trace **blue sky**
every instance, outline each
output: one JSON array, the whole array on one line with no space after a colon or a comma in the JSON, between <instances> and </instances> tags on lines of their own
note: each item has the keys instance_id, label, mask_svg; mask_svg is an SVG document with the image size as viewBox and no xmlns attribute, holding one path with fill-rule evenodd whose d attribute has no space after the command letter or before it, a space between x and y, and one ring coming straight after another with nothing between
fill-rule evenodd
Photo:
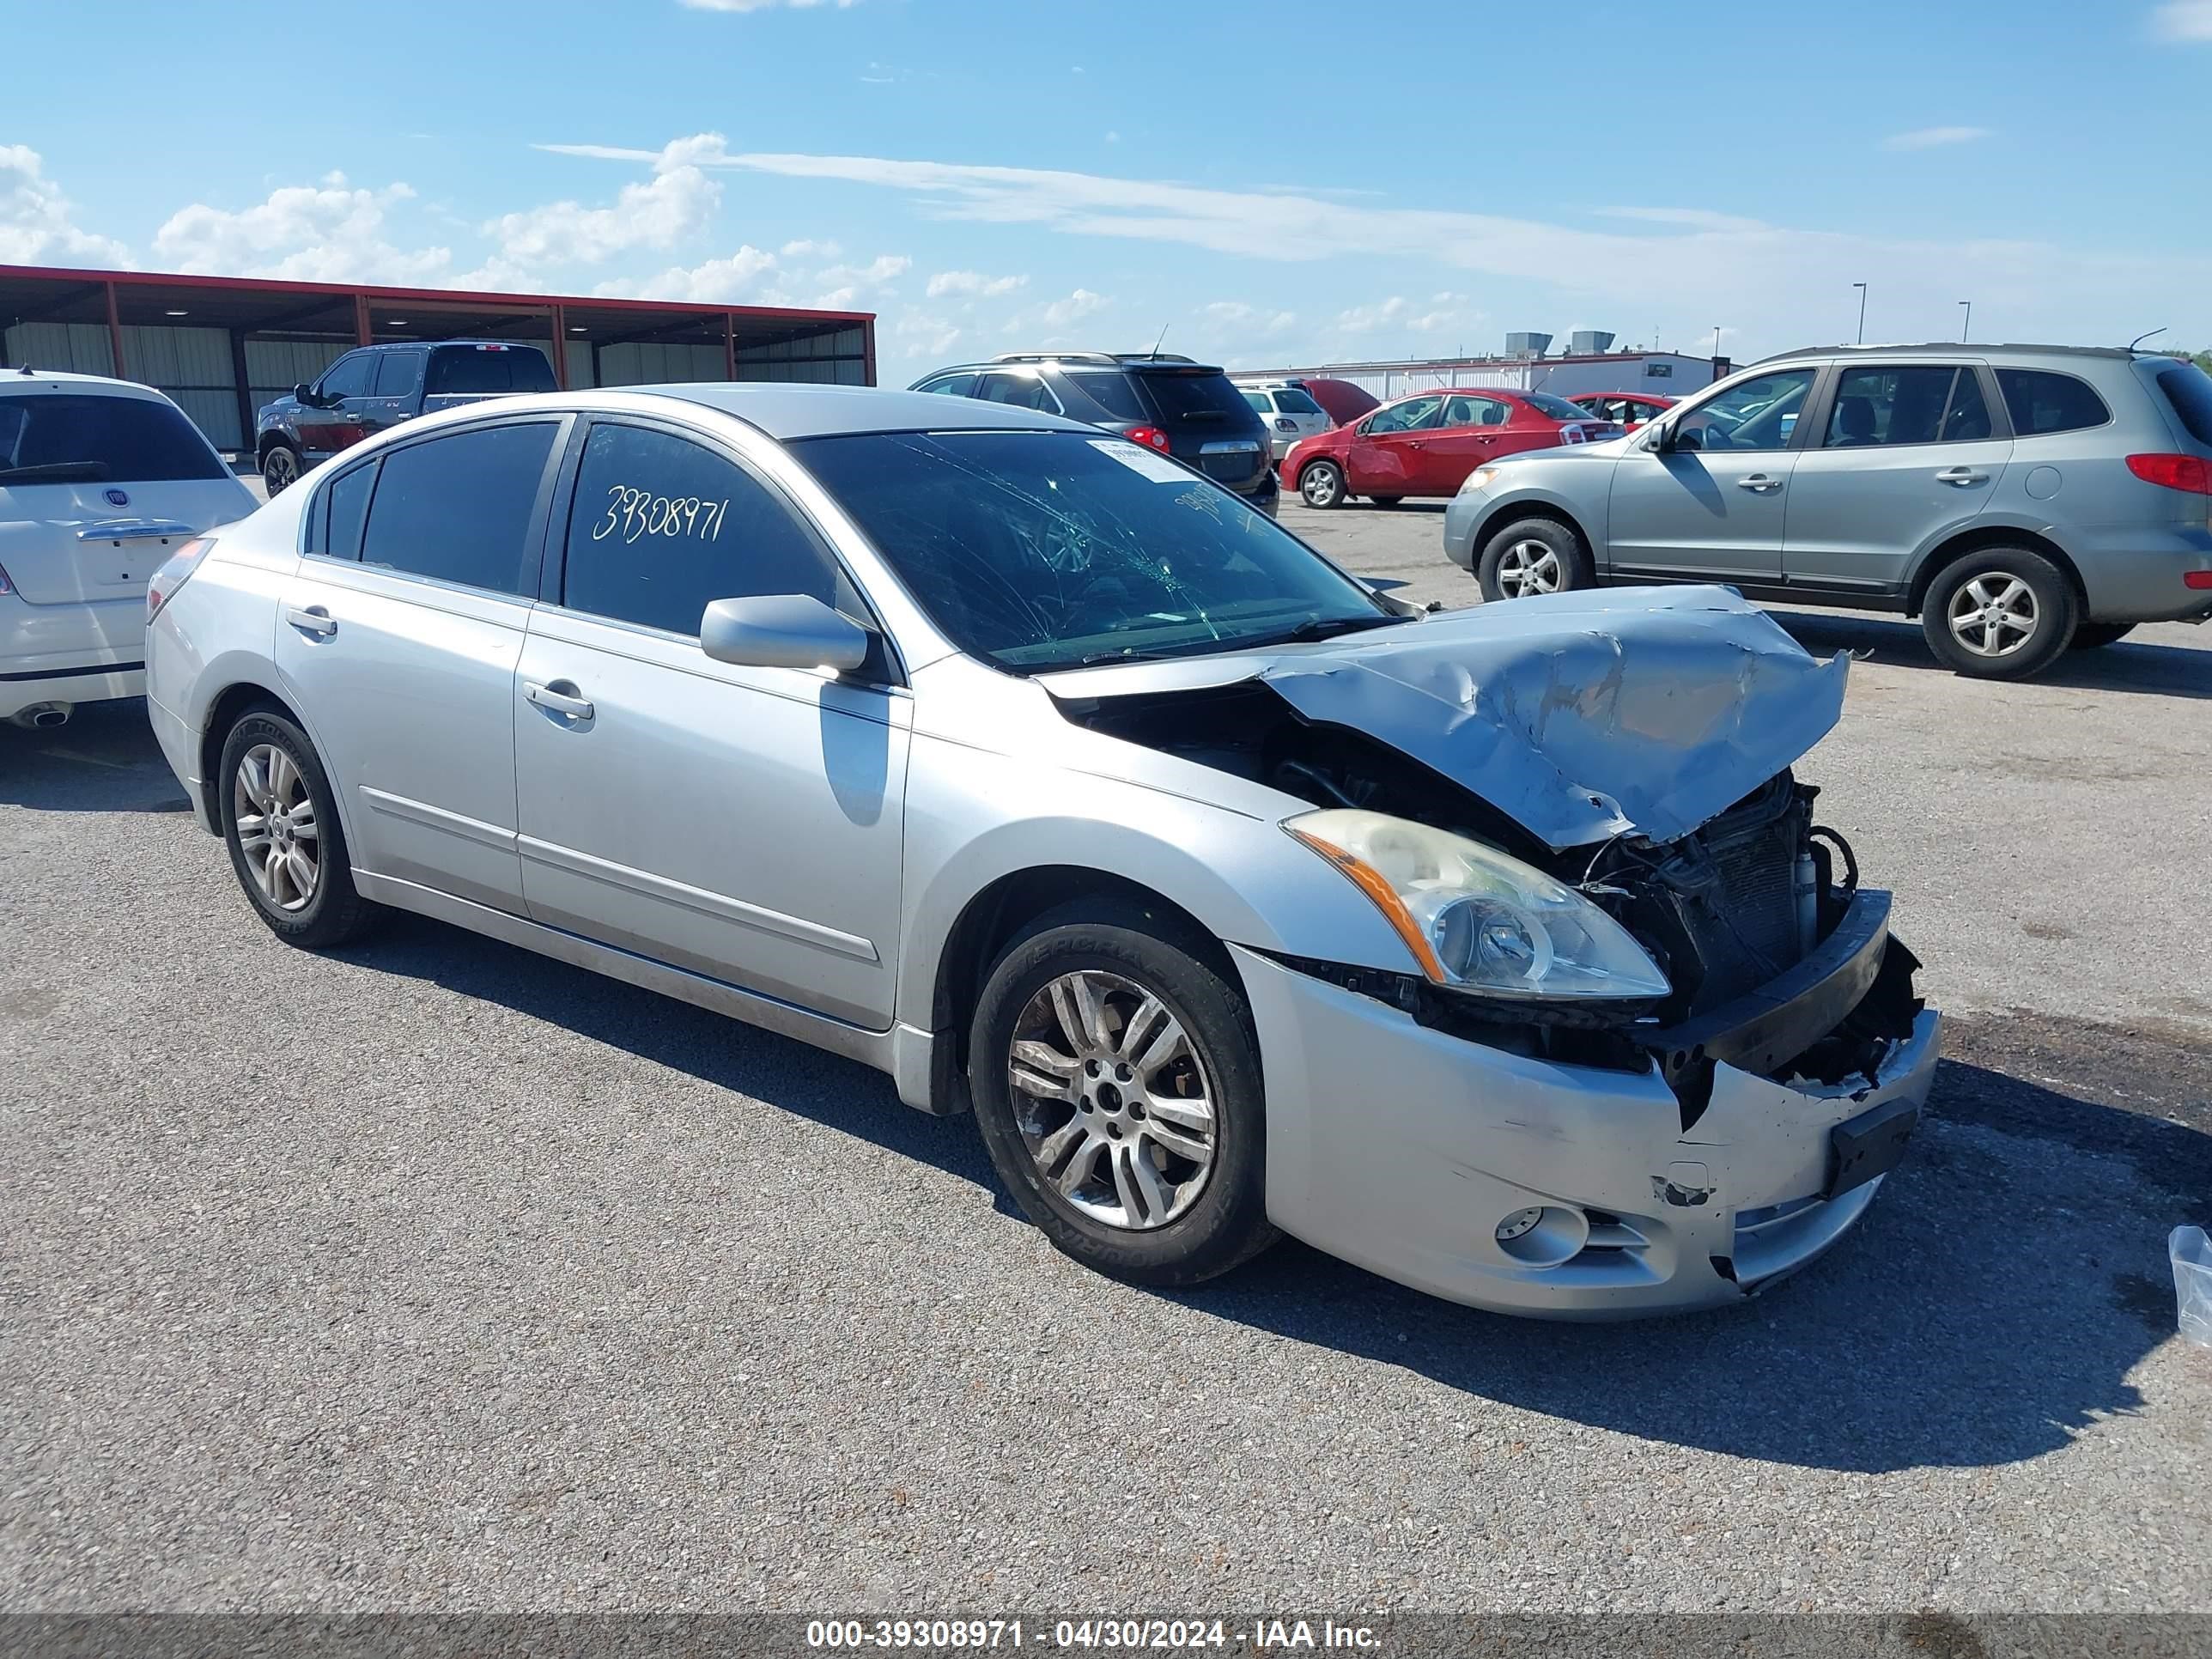
<instances>
[{"instance_id":1,"label":"blue sky","mask_svg":"<svg viewBox=\"0 0 2212 1659\"><path fill-rule=\"evenodd\" d=\"M2202 114L2212 79L2212 0L1871 0L1850 7L1717 0L1537 5L1302 0L643 0L313 7L245 0L210 29L197 7L3 3L11 65L0 108L0 260L549 291L845 306L878 312L881 379L901 383L942 361L1035 345L1167 346L1247 366L1495 349L1508 329L1609 328L1628 343L1751 355L1852 334L1863 279L1869 339L1948 337L1972 298L1975 337L2112 343L2166 324L2161 343L2212 344L2212 225Z\"/></svg>"}]
</instances>

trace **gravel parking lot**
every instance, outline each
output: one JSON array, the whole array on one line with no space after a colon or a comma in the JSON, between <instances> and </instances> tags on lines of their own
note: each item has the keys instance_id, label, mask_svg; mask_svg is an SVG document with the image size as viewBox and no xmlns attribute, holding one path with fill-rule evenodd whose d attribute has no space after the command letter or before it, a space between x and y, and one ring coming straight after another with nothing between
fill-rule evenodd
<instances>
[{"instance_id":1,"label":"gravel parking lot","mask_svg":"<svg viewBox=\"0 0 2212 1659\"><path fill-rule=\"evenodd\" d=\"M2020 687L1945 675L1901 620L1786 613L1809 647L1862 652L1844 725L1803 768L1928 964L1924 984L1954 1017L1933 1118L1861 1231L1808 1273L1741 1309L1652 1325L1575 1328L1507 1321L1425 1299L1291 1244L1201 1294L1153 1295L1095 1279L1053 1253L999 1194L969 1123L908 1112L874 1073L699 1012L410 917L340 957L290 951L259 926L161 762L136 705L88 712L59 732L0 731L0 1151L10 1211L0 1267L0 1597L13 1609L701 1608L921 1613L1051 1606L1119 1613L1357 1605L1479 1609L2212 1609L2212 1357L2177 1342L2164 1235L2212 1209L2212 963L2203 890L2212 862L2212 638L2160 627ZM1285 523L1413 597L1469 602L1473 583L1443 561L1436 511L1284 507Z\"/></svg>"}]
</instances>

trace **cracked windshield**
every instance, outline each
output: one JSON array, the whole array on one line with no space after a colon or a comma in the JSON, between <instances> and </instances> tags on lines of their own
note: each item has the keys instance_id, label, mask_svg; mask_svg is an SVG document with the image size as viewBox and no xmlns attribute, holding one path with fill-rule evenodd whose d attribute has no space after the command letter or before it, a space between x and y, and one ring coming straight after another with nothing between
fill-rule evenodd
<instances>
[{"instance_id":1,"label":"cracked windshield","mask_svg":"<svg viewBox=\"0 0 2212 1659\"><path fill-rule=\"evenodd\" d=\"M1401 620L1359 586L1234 495L1138 444L1072 433L956 433L843 435L800 441L793 450L860 525L942 630L961 647L1014 672L1029 672L1328 636Z\"/></svg>"}]
</instances>

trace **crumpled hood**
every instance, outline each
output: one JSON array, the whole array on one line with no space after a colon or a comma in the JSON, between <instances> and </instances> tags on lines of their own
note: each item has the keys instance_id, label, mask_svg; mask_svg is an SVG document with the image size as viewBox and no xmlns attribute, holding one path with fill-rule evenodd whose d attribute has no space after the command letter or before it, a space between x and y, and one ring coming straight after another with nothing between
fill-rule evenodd
<instances>
[{"instance_id":1,"label":"crumpled hood","mask_svg":"<svg viewBox=\"0 0 2212 1659\"><path fill-rule=\"evenodd\" d=\"M1555 849L1583 845L1632 830L1659 842L1675 840L1706 823L1806 753L1833 727L1841 713L1849 658L1817 661L1763 612L1724 587L1698 586L1577 592L1492 604L1333 641L1176 661L1117 665L1042 677L1054 696L1112 697L1261 680L1308 720L1352 727L1387 743L1469 788Z\"/></svg>"}]
</instances>

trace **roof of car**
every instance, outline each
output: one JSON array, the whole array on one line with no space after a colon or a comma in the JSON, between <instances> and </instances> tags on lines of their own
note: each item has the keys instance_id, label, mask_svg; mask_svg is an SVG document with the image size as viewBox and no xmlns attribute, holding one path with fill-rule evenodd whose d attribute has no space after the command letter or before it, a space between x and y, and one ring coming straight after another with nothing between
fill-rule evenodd
<instances>
[{"instance_id":1,"label":"roof of car","mask_svg":"<svg viewBox=\"0 0 2212 1659\"><path fill-rule=\"evenodd\" d=\"M426 346L435 348L477 348L498 350L531 350L544 356L544 349L529 341L504 341L468 338L441 338L430 340L380 342L354 349L378 352Z\"/></svg>"},{"instance_id":2,"label":"roof of car","mask_svg":"<svg viewBox=\"0 0 2212 1659\"><path fill-rule=\"evenodd\" d=\"M1011 405L931 393L858 386L800 383L706 382L629 386L609 390L683 400L730 414L781 440L869 432L965 429L1051 429L1098 433L1096 428L1048 414Z\"/></svg>"},{"instance_id":3,"label":"roof of car","mask_svg":"<svg viewBox=\"0 0 2212 1659\"><path fill-rule=\"evenodd\" d=\"M2119 359L2159 355L2128 348L2036 343L1934 342L1919 343L1848 343L1810 346L1771 355L1757 361L1766 363L1785 358L1830 356L1869 356L1969 353L1982 355L2004 354L2022 356L2089 357Z\"/></svg>"},{"instance_id":4,"label":"roof of car","mask_svg":"<svg viewBox=\"0 0 2212 1659\"><path fill-rule=\"evenodd\" d=\"M47 386L65 386L74 391L155 398L167 402L164 393L141 383L111 377L40 368L33 364L0 370L0 394Z\"/></svg>"}]
</instances>

